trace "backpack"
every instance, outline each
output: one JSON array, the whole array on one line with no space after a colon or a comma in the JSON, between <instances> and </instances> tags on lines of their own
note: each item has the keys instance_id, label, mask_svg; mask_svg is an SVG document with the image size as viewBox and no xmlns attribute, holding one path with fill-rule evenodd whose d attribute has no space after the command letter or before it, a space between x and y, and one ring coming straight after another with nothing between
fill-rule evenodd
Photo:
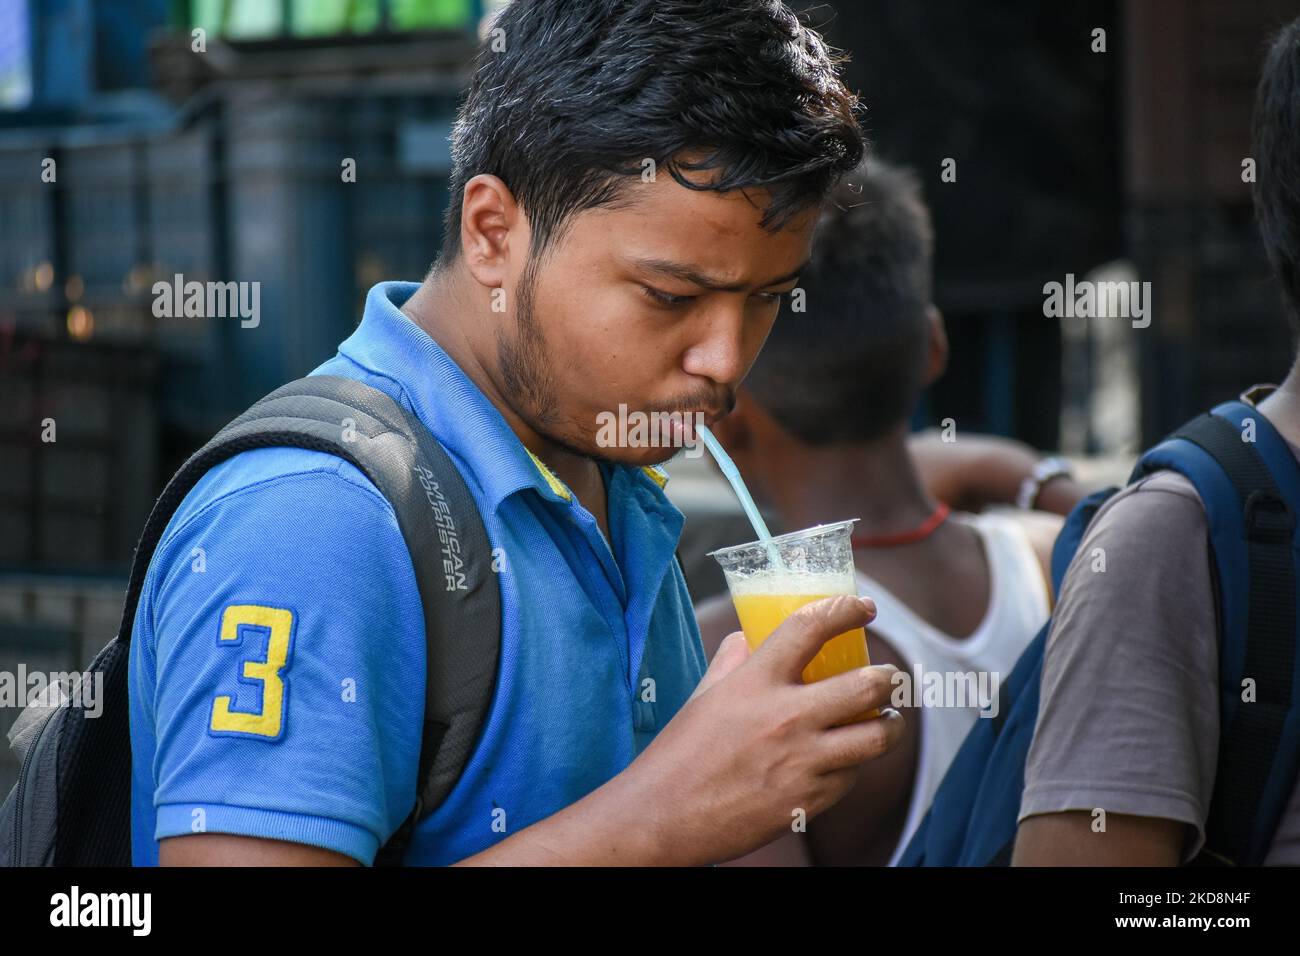
<instances>
[{"instance_id":1,"label":"backpack","mask_svg":"<svg viewBox=\"0 0 1300 956\"><path fill-rule=\"evenodd\" d=\"M391 503L409 550L424 611L426 639L426 697L417 782L410 813L376 856L375 865L399 865L415 825L445 798L464 769L492 699L499 653L501 612L498 585L491 568L491 547L475 502L451 458L427 429L388 395L357 380L331 376L308 376L274 390L225 427L182 466L156 501L135 551L119 634L95 656L89 672L103 672L103 709L93 720L78 706L31 706L18 720L26 725L20 775L0 811L0 865L131 866L131 757L128 711L128 655L134 619L150 560L165 528L184 497L210 468L244 450L275 446L298 447L337 455L359 468Z\"/></svg>"},{"instance_id":2,"label":"backpack","mask_svg":"<svg viewBox=\"0 0 1300 956\"><path fill-rule=\"evenodd\" d=\"M1286 443L1257 408L1235 400L1220 405L1183 426L1140 458L1129 483L1158 470L1174 470L1192 481L1206 508L1219 627L1219 706L1221 731L1214 790L1206 824L1206 845L1193 865L1258 865L1263 861L1296 781L1300 754L1300 694L1296 664L1297 629L1296 608L1297 550L1295 515L1300 507L1300 468ZM899 860L899 866L964 866L1009 865L1014 846L1026 760L1038 716L1041 672L1050 620L1025 650L1002 687L998 716L976 721L935 793L931 807ZM1118 489L1110 488L1082 500L1069 516L1053 548L1052 577L1057 592L1086 529L1099 508ZM1256 700L1245 707L1242 702L1243 678L1256 680Z\"/></svg>"}]
</instances>

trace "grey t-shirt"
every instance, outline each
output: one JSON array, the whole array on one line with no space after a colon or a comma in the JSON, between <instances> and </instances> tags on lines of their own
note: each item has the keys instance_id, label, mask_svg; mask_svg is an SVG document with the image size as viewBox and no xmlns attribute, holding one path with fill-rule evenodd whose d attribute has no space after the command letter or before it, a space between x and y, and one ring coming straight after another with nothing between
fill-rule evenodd
<instances>
[{"instance_id":1,"label":"grey t-shirt","mask_svg":"<svg viewBox=\"0 0 1300 956\"><path fill-rule=\"evenodd\" d=\"M1035 736L1028 755L1019 820L1041 813L1102 808L1107 812L1172 819L1193 825L1196 835L1184 846L1184 862L1195 856L1205 842L1204 828L1214 787L1219 737L1218 634L1205 511L1192 483L1176 473L1160 471L1117 493L1097 513L1066 575L1047 642ZM1300 790L1294 790L1264 863L1300 865Z\"/></svg>"}]
</instances>

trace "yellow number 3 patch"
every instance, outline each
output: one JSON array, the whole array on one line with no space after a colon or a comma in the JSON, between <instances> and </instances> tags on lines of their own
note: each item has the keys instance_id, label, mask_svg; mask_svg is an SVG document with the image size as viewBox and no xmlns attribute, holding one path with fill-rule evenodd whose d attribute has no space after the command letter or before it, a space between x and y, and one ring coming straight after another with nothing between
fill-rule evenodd
<instances>
[{"instance_id":1,"label":"yellow number 3 patch","mask_svg":"<svg viewBox=\"0 0 1300 956\"><path fill-rule=\"evenodd\" d=\"M288 663L294 616L289 610L256 605L235 605L225 608L221 621L219 647L242 648L246 628L257 628L269 632L264 661L243 656L240 683L261 685L261 709L255 712L231 710L232 696L217 696L213 702L210 731L214 733L245 735L274 739L279 737L283 728L286 684L280 674Z\"/></svg>"}]
</instances>

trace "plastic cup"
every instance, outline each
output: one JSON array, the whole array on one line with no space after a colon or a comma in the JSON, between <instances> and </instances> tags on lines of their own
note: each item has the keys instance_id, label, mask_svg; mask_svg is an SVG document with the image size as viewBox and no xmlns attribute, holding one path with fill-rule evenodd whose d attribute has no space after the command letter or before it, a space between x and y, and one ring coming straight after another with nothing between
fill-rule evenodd
<instances>
[{"instance_id":1,"label":"plastic cup","mask_svg":"<svg viewBox=\"0 0 1300 956\"><path fill-rule=\"evenodd\" d=\"M775 537L766 542L753 542L709 552L721 565L747 644L755 651L790 614L808 603L833 595L857 595L850 529L857 518ZM864 628L857 628L829 639L801 673L805 684L870 665ZM848 723L879 716L875 709L844 721ZM773 549L780 558L780 566L772 564Z\"/></svg>"}]
</instances>

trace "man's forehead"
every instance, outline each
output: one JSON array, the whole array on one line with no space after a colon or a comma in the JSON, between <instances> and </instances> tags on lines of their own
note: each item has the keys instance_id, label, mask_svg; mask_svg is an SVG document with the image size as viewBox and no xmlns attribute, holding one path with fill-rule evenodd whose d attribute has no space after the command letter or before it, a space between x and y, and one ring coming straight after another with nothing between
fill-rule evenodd
<instances>
[{"instance_id":1,"label":"man's forehead","mask_svg":"<svg viewBox=\"0 0 1300 956\"><path fill-rule=\"evenodd\" d=\"M625 202L587 211L592 240L605 243L604 249L630 268L672 274L694 270L714 280L700 285L760 282L773 285L795 276L804 263L821 206L798 211L779 230L760 226L769 197L766 190L737 190L724 193L710 190L692 190L673 181L628 185ZM681 275L685 280L694 281L699 277Z\"/></svg>"}]
</instances>

